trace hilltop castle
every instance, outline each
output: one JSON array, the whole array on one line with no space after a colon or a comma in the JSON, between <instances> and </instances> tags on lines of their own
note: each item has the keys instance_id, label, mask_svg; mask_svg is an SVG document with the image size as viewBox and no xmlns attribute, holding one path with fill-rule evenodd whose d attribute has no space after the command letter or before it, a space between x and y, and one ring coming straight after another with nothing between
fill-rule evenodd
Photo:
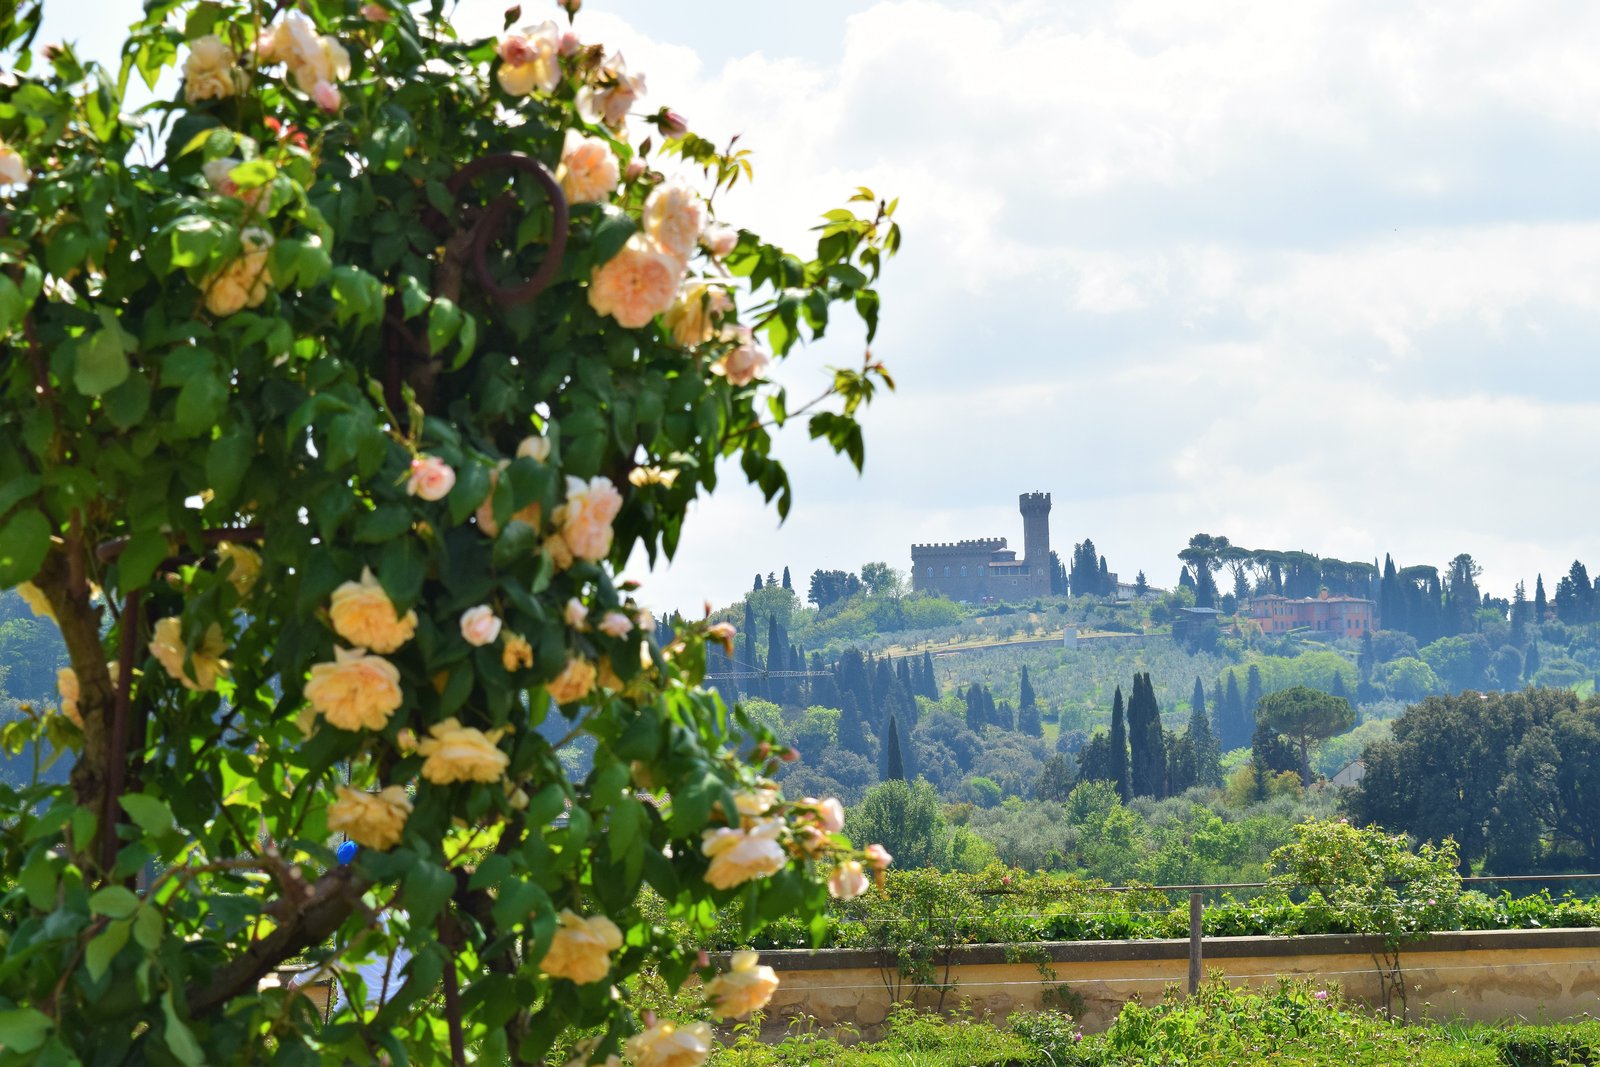
<instances>
[{"instance_id":1,"label":"hilltop castle","mask_svg":"<svg viewBox=\"0 0 1600 1067\"><path fill-rule=\"evenodd\" d=\"M1024 559L1018 559L1003 537L917 545L911 547L913 590L940 593L954 600L976 602L988 597L1010 600L1050 596L1051 586L1049 519L1052 499L1048 493L1034 492L1020 495L1019 502L1024 532Z\"/></svg>"}]
</instances>

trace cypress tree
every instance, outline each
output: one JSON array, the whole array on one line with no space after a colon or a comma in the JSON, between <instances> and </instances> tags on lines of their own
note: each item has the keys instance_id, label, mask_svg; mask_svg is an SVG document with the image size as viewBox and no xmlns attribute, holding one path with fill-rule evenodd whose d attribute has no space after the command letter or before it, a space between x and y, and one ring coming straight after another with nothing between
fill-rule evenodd
<instances>
[{"instance_id":1,"label":"cypress tree","mask_svg":"<svg viewBox=\"0 0 1600 1067\"><path fill-rule=\"evenodd\" d=\"M1180 578L1178 584L1179 588L1187 588L1192 591L1196 591L1196 582L1189 568L1184 566L1180 571Z\"/></svg>"},{"instance_id":2,"label":"cypress tree","mask_svg":"<svg viewBox=\"0 0 1600 1067\"><path fill-rule=\"evenodd\" d=\"M769 699L781 705L787 704L787 694L786 679L773 676L775 672L787 670L786 663L787 642L783 637L776 614L769 616L766 665Z\"/></svg>"},{"instance_id":3,"label":"cypress tree","mask_svg":"<svg viewBox=\"0 0 1600 1067\"><path fill-rule=\"evenodd\" d=\"M744 627L740 634L739 649L740 668L745 671L758 671L762 669L755 642L756 621L752 604L747 600L745 606ZM758 676L750 678L745 688L750 695L764 700L767 695L767 688L764 684L764 679Z\"/></svg>"},{"instance_id":4,"label":"cypress tree","mask_svg":"<svg viewBox=\"0 0 1600 1067\"><path fill-rule=\"evenodd\" d=\"M1544 622L1548 611L1548 603L1541 573L1536 576L1536 589L1534 601L1534 616L1533 620L1536 626Z\"/></svg>"},{"instance_id":5,"label":"cypress tree","mask_svg":"<svg viewBox=\"0 0 1600 1067\"><path fill-rule=\"evenodd\" d=\"M1333 674L1332 681L1328 691L1330 695L1343 699L1348 699L1347 691L1342 679L1342 673L1336 670Z\"/></svg>"},{"instance_id":6,"label":"cypress tree","mask_svg":"<svg viewBox=\"0 0 1600 1067\"><path fill-rule=\"evenodd\" d=\"M982 700L978 683L974 683L967 688L964 698L966 706L965 720L968 728L976 734L981 735L986 724L986 710Z\"/></svg>"},{"instance_id":7,"label":"cypress tree","mask_svg":"<svg viewBox=\"0 0 1600 1067\"><path fill-rule=\"evenodd\" d=\"M1097 582L1100 594L1107 596L1114 595L1115 591L1112 585L1106 560L1102 554L1098 559Z\"/></svg>"},{"instance_id":8,"label":"cypress tree","mask_svg":"<svg viewBox=\"0 0 1600 1067\"><path fill-rule=\"evenodd\" d=\"M1109 740L1113 780L1120 798L1125 802L1131 798L1129 775L1129 760L1127 730L1124 718L1124 702L1120 685L1115 690Z\"/></svg>"},{"instance_id":9,"label":"cypress tree","mask_svg":"<svg viewBox=\"0 0 1600 1067\"><path fill-rule=\"evenodd\" d=\"M1251 729L1249 721L1245 717L1243 701L1239 689L1235 673L1231 669L1227 676L1227 686L1222 708L1223 714L1219 716L1219 725L1227 727L1221 732L1221 742L1225 749L1234 749L1250 743Z\"/></svg>"},{"instance_id":10,"label":"cypress tree","mask_svg":"<svg viewBox=\"0 0 1600 1067\"><path fill-rule=\"evenodd\" d=\"M791 577L789 567L785 566L782 573L781 585L784 590L792 590Z\"/></svg>"},{"instance_id":11,"label":"cypress tree","mask_svg":"<svg viewBox=\"0 0 1600 1067\"><path fill-rule=\"evenodd\" d=\"M1199 704L1192 707L1186 734L1186 741L1193 763L1193 784L1210 788L1220 787L1222 783L1219 748L1202 700Z\"/></svg>"},{"instance_id":12,"label":"cypress tree","mask_svg":"<svg viewBox=\"0 0 1600 1067\"><path fill-rule=\"evenodd\" d=\"M1002 701L996 706L994 721L1002 730L1015 730L1017 725L1013 708L1008 702Z\"/></svg>"},{"instance_id":13,"label":"cypress tree","mask_svg":"<svg viewBox=\"0 0 1600 1067\"><path fill-rule=\"evenodd\" d=\"M838 733L839 744L844 750L871 758L870 746L861 719L858 705L853 694L847 691L842 695Z\"/></svg>"},{"instance_id":14,"label":"cypress tree","mask_svg":"<svg viewBox=\"0 0 1600 1067\"><path fill-rule=\"evenodd\" d=\"M1196 756L1192 741L1188 734L1162 733L1162 745L1165 756L1163 795L1175 797L1196 785Z\"/></svg>"},{"instance_id":15,"label":"cypress tree","mask_svg":"<svg viewBox=\"0 0 1600 1067\"><path fill-rule=\"evenodd\" d=\"M1019 709L1025 709L1036 708L1036 696L1029 678L1027 667L1024 665L1021 670Z\"/></svg>"},{"instance_id":16,"label":"cypress tree","mask_svg":"<svg viewBox=\"0 0 1600 1067\"><path fill-rule=\"evenodd\" d=\"M1525 656L1523 676L1529 684L1534 684L1534 678L1541 666L1541 656L1539 652L1539 644L1537 638L1531 638L1528 644Z\"/></svg>"},{"instance_id":17,"label":"cypress tree","mask_svg":"<svg viewBox=\"0 0 1600 1067\"><path fill-rule=\"evenodd\" d=\"M1019 708L1017 718L1017 729L1026 735L1036 737L1043 737L1042 720L1036 704L1029 704Z\"/></svg>"},{"instance_id":18,"label":"cypress tree","mask_svg":"<svg viewBox=\"0 0 1600 1067\"><path fill-rule=\"evenodd\" d=\"M1191 710L1204 716L1206 709L1206 696L1203 684L1199 676L1196 677L1191 699Z\"/></svg>"},{"instance_id":19,"label":"cypress tree","mask_svg":"<svg viewBox=\"0 0 1600 1067\"><path fill-rule=\"evenodd\" d=\"M1253 727L1257 706L1263 694L1263 687L1260 673L1257 665L1251 665L1248 672L1244 701L1244 721L1248 723Z\"/></svg>"},{"instance_id":20,"label":"cypress tree","mask_svg":"<svg viewBox=\"0 0 1600 1067\"><path fill-rule=\"evenodd\" d=\"M760 591L763 587L763 580L758 571L754 578L752 589L752 591Z\"/></svg>"},{"instance_id":21,"label":"cypress tree","mask_svg":"<svg viewBox=\"0 0 1600 1067\"><path fill-rule=\"evenodd\" d=\"M1158 708L1150 675L1136 674L1127 710L1127 726L1130 754L1130 787L1133 795L1161 798L1167 763Z\"/></svg>"},{"instance_id":22,"label":"cypress tree","mask_svg":"<svg viewBox=\"0 0 1600 1067\"><path fill-rule=\"evenodd\" d=\"M896 717L891 713L886 728L887 741L885 746L886 756L883 777L884 781L906 779L899 728Z\"/></svg>"},{"instance_id":23,"label":"cypress tree","mask_svg":"<svg viewBox=\"0 0 1600 1067\"><path fill-rule=\"evenodd\" d=\"M922 663L922 687L921 694L935 701L941 699L930 651L924 651Z\"/></svg>"},{"instance_id":24,"label":"cypress tree","mask_svg":"<svg viewBox=\"0 0 1600 1067\"><path fill-rule=\"evenodd\" d=\"M898 680L908 693L914 694L916 692L910 672L910 662L909 658L904 657L897 661L896 675Z\"/></svg>"}]
</instances>

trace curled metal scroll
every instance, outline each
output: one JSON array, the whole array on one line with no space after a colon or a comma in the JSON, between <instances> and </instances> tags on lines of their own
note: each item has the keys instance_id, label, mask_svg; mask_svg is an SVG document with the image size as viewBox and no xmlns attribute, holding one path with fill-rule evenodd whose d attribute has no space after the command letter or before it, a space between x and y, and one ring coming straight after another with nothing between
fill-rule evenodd
<instances>
[{"instance_id":1,"label":"curled metal scroll","mask_svg":"<svg viewBox=\"0 0 1600 1067\"><path fill-rule=\"evenodd\" d=\"M550 240L544 257L534 275L519 284L509 287L500 285L490 273L487 256L490 243L500 235L510 211L517 205L517 198L509 191L491 201L472 228L468 247L471 268L480 286L491 297L506 306L528 303L537 297L554 279L565 250L569 220L568 204L559 184L549 170L536 159L521 152L506 152L488 155L466 164L446 182L446 188L457 197L476 178L494 171L519 172L533 177L544 193L553 215Z\"/></svg>"}]
</instances>

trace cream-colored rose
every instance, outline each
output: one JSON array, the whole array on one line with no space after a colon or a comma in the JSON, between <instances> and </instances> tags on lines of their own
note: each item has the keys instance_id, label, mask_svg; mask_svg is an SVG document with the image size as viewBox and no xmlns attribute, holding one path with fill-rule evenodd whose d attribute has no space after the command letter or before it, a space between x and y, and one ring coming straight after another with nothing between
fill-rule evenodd
<instances>
[{"instance_id":1,"label":"cream-colored rose","mask_svg":"<svg viewBox=\"0 0 1600 1067\"><path fill-rule=\"evenodd\" d=\"M430 736L419 743L418 751L425 759L421 774L433 784L445 785L461 781L492 782L502 777L510 758L496 746L503 731L495 730L486 733L476 728L462 726L457 718L451 717L428 728Z\"/></svg>"},{"instance_id":2,"label":"cream-colored rose","mask_svg":"<svg viewBox=\"0 0 1600 1067\"><path fill-rule=\"evenodd\" d=\"M328 827L331 832L346 834L360 846L386 852L402 839L405 824L413 806L402 786L391 785L374 794L344 786L337 787L338 800L329 807Z\"/></svg>"},{"instance_id":3,"label":"cream-colored rose","mask_svg":"<svg viewBox=\"0 0 1600 1067\"><path fill-rule=\"evenodd\" d=\"M838 798L828 797L817 804L817 812L822 829L829 833L839 833L844 829L845 811L842 803Z\"/></svg>"},{"instance_id":4,"label":"cream-colored rose","mask_svg":"<svg viewBox=\"0 0 1600 1067\"><path fill-rule=\"evenodd\" d=\"M750 330L741 327L732 334L736 345L712 366L712 372L725 376L732 386L745 386L763 373L771 361L769 356L756 345Z\"/></svg>"},{"instance_id":5,"label":"cream-colored rose","mask_svg":"<svg viewBox=\"0 0 1600 1067\"><path fill-rule=\"evenodd\" d=\"M531 435L522 439L517 446L516 453L517 458L532 458L541 463L547 462L551 452L551 442L547 437L536 435Z\"/></svg>"},{"instance_id":6,"label":"cream-colored rose","mask_svg":"<svg viewBox=\"0 0 1600 1067\"><path fill-rule=\"evenodd\" d=\"M568 626L572 629L579 632L585 632L589 630L587 609L580 599L572 596L566 603L563 610L563 616Z\"/></svg>"},{"instance_id":7,"label":"cream-colored rose","mask_svg":"<svg viewBox=\"0 0 1600 1067\"><path fill-rule=\"evenodd\" d=\"M352 731L363 729L381 730L404 701L398 669L385 659L358 649L335 648L335 661L313 665L304 692L313 709L335 727Z\"/></svg>"},{"instance_id":8,"label":"cream-colored rose","mask_svg":"<svg viewBox=\"0 0 1600 1067\"><path fill-rule=\"evenodd\" d=\"M627 636L634 628L632 620L624 613L617 611L609 611L603 617L597 628L603 633L614 638L621 638Z\"/></svg>"},{"instance_id":9,"label":"cream-colored rose","mask_svg":"<svg viewBox=\"0 0 1600 1067\"><path fill-rule=\"evenodd\" d=\"M16 591L35 616L57 621L54 610L42 589L30 582L22 582L16 587Z\"/></svg>"},{"instance_id":10,"label":"cream-colored rose","mask_svg":"<svg viewBox=\"0 0 1600 1067\"><path fill-rule=\"evenodd\" d=\"M574 561L571 550L559 534L554 534L547 538L541 545L541 550L549 555L556 570L565 570L571 567Z\"/></svg>"},{"instance_id":11,"label":"cream-colored rose","mask_svg":"<svg viewBox=\"0 0 1600 1067\"><path fill-rule=\"evenodd\" d=\"M868 845L864 851L869 864L877 871L881 872L887 869L893 862L893 856L880 844L874 843Z\"/></svg>"},{"instance_id":12,"label":"cream-colored rose","mask_svg":"<svg viewBox=\"0 0 1600 1067\"><path fill-rule=\"evenodd\" d=\"M706 220L705 205L699 194L685 185L670 182L654 190L646 200L643 210L642 220L644 231L661 250L671 255L681 264L685 264L698 245Z\"/></svg>"},{"instance_id":13,"label":"cream-colored rose","mask_svg":"<svg viewBox=\"0 0 1600 1067\"><path fill-rule=\"evenodd\" d=\"M478 605L462 613L459 622L460 633L469 644L479 647L489 645L497 639L501 631L502 621L489 605Z\"/></svg>"},{"instance_id":14,"label":"cream-colored rose","mask_svg":"<svg viewBox=\"0 0 1600 1067\"><path fill-rule=\"evenodd\" d=\"M771 809L777 798L778 792L776 788L763 787L750 791L743 791L735 795L736 807L742 817L753 818L763 815Z\"/></svg>"},{"instance_id":15,"label":"cream-colored rose","mask_svg":"<svg viewBox=\"0 0 1600 1067\"><path fill-rule=\"evenodd\" d=\"M561 672L546 685L549 696L559 705L565 705L577 702L587 696L594 688L597 676L595 669L588 661L578 657L570 657Z\"/></svg>"},{"instance_id":16,"label":"cream-colored rose","mask_svg":"<svg viewBox=\"0 0 1600 1067\"><path fill-rule=\"evenodd\" d=\"M364 568L359 581L347 581L333 591L329 612L332 626L336 633L348 643L381 654L393 653L414 636L419 617L413 609L402 617L370 568Z\"/></svg>"},{"instance_id":17,"label":"cream-colored rose","mask_svg":"<svg viewBox=\"0 0 1600 1067\"><path fill-rule=\"evenodd\" d=\"M833 897L843 900L849 900L864 894L870 887L870 881L858 861L850 860L844 862L833 872L828 881L829 892Z\"/></svg>"},{"instance_id":18,"label":"cream-colored rose","mask_svg":"<svg viewBox=\"0 0 1600 1067\"><path fill-rule=\"evenodd\" d=\"M606 916L582 917L565 908L558 917L559 925L547 954L540 963L540 969L553 977L569 979L577 984L588 984L606 979L610 969L609 953L622 946L622 931Z\"/></svg>"},{"instance_id":19,"label":"cream-colored rose","mask_svg":"<svg viewBox=\"0 0 1600 1067\"><path fill-rule=\"evenodd\" d=\"M229 542L222 542L217 545L218 568L228 567L228 580L241 599L248 597L253 589L261 573L262 563L260 555L252 549Z\"/></svg>"},{"instance_id":20,"label":"cream-colored rose","mask_svg":"<svg viewBox=\"0 0 1600 1067\"><path fill-rule=\"evenodd\" d=\"M68 667L58 669L57 678L61 712L71 721L80 728L84 725L78 705L80 694L79 682L74 670Z\"/></svg>"},{"instance_id":21,"label":"cream-colored rose","mask_svg":"<svg viewBox=\"0 0 1600 1067\"><path fill-rule=\"evenodd\" d=\"M190 51L183 68L185 101L191 104L210 99L223 99L233 95L239 90L242 72L237 68L235 52L216 35L208 34L190 42Z\"/></svg>"},{"instance_id":22,"label":"cream-colored rose","mask_svg":"<svg viewBox=\"0 0 1600 1067\"><path fill-rule=\"evenodd\" d=\"M440 501L450 493L456 483L456 475L453 469L439 457L420 455L412 459L406 486L407 494L432 502Z\"/></svg>"},{"instance_id":23,"label":"cream-colored rose","mask_svg":"<svg viewBox=\"0 0 1600 1067\"><path fill-rule=\"evenodd\" d=\"M622 498L610 480L598 475L587 483L570 475L567 479L567 494L565 502L552 517L563 539L574 557L594 562L604 559L610 550L613 536L612 523L622 507Z\"/></svg>"},{"instance_id":24,"label":"cream-colored rose","mask_svg":"<svg viewBox=\"0 0 1600 1067\"><path fill-rule=\"evenodd\" d=\"M312 99L321 110L330 114L337 112L343 105L342 95L337 87L326 81L318 81L311 92Z\"/></svg>"},{"instance_id":25,"label":"cream-colored rose","mask_svg":"<svg viewBox=\"0 0 1600 1067\"><path fill-rule=\"evenodd\" d=\"M602 139L586 136L570 128L566 134L561 161L556 172L556 177L569 203L577 204L605 201L617 186L620 176L618 161L609 144Z\"/></svg>"},{"instance_id":26,"label":"cream-colored rose","mask_svg":"<svg viewBox=\"0 0 1600 1067\"><path fill-rule=\"evenodd\" d=\"M725 224L717 223L709 226L703 234L703 243L714 258L720 260L734 250L738 242L738 231Z\"/></svg>"},{"instance_id":27,"label":"cream-colored rose","mask_svg":"<svg viewBox=\"0 0 1600 1067\"><path fill-rule=\"evenodd\" d=\"M674 469L666 469L656 466L640 466L632 469L629 473L628 482L638 488L657 484L669 489L674 484L680 472Z\"/></svg>"},{"instance_id":28,"label":"cream-colored rose","mask_svg":"<svg viewBox=\"0 0 1600 1067\"><path fill-rule=\"evenodd\" d=\"M258 227L250 227L240 231L241 253L203 282L207 310L217 317L226 317L246 308L259 306L265 299L272 282L268 261L275 240L269 232Z\"/></svg>"},{"instance_id":29,"label":"cream-colored rose","mask_svg":"<svg viewBox=\"0 0 1600 1067\"><path fill-rule=\"evenodd\" d=\"M655 632L657 625L655 618L649 610L639 607L636 611L636 622L640 630L648 635Z\"/></svg>"},{"instance_id":30,"label":"cream-colored rose","mask_svg":"<svg viewBox=\"0 0 1600 1067\"><path fill-rule=\"evenodd\" d=\"M649 324L655 316L669 309L674 302L683 267L681 262L659 248L645 235L634 234L619 253L595 269L588 290L588 302L598 314L612 316L622 327L639 328Z\"/></svg>"},{"instance_id":31,"label":"cream-colored rose","mask_svg":"<svg viewBox=\"0 0 1600 1067\"><path fill-rule=\"evenodd\" d=\"M778 840L783 824L779 819L757 820L750 828L719 828L703 832L702 852L712 860L705 876L707 883L718 889L730 888L756 878L768 876L782 869L786 861L786 855Z\"/></svg>"},{"instance_id":32,"label":"cream-colored rose","mask_svg":"<svg viewBox=\"0 0 1600 1067\"><path fill-rule=\"evenodd\" d=\"M561 33L554 22L547 21L536 27L527 27L503 37L497 49L502 62L496 77L502 89L510 96L527 96L536 90L548 94L555 90L561 79L560 54Z\"/></svg>"},{"instance_id":33,"label":"cream-colored rose","mask_svg":"<svg viewBox=\"0 0 1600 1067\"><path fill-rule=\"evenodd\" d=\"M502 651L502 666L508 672L531 668L533 661L533 650L531 644L520 635L507 631Z\"/></svg>"},{"instance_id":34,"label":"cream-colored rose","mask_svg":"<svg viewBox=\"0 0 1600 1067\"><path fill-rule=\"evenodd\" d=\"M678 299L664 315L663 323L678 344L690 348L711 340L716 334L710 299L712 288L704 284L692 284L684 287Z\"/></svg>"},{"instance_id":35,"label":"cream-colored rose","mask_svg":"<svg viewBox=\"0 0 1600 1067\"><path fill-rule=\"evenodd\" d=\"M226 642L220 626L215 623L208 625L200 647L191 651L184 642L181 631L181 620L177 617L165 617L154 625L149 647L151 653L171 677L188 689L202 691L214 690L220 677L226 673L229 665L221 658L226 649ZM192 667L192 678L187 667Z\"/></svg>"},{"instance_id":36,"label":"cream-colored rose","mask_svg":"<svg viewBox=\"0 0 1600 1067\"><path fill-rule=\"evenodd\" d=\"M263 63L285 62L296 85L303 93L313 94L319 82L335 83L349 78L351 67L348 53L336 39L330 36L319 36L311 22L298 12L290 12L286 18L262 38L258 46L258 54Z\"/></svg>"},{"instance_id":37,"label":"cream-colored rose","mask_svg":"<svg viewBox=\"0 0 1600 1067\"><path fill-rule=\"evenodd\" d=\"M703 1022L680 1026L667 1021L651 1027L627 1040L625 1048L634 1067L697 1067L707 1059L711 1048L712 1034L710 1024Z\"/></svg>"},{"instance_id":38,"label":"cream-colored rose","mask_svg":"<svg viewBox=\"0 0 1600 1067\"><path fill-rule=\"evenodd\" d=\"M780 981L771 966L759 964L758 953L746 950L733 953L730 971L716 976L706 987L706 996L712 1007L713 1016L720 1019L743 1016L765 1007L778 987Z\"/></svg>"},{"instance_id":39,"label":"cream-colored rose","mask_svg":"<svg viewBox=\"0 0 1600 1067\"><path fill-rule=\"evenodd\" d=\"M498 537L501 531L500 524L496 521L494 513L494 497L501 473L510 465L508 461L502 459L497 466L489 471L489 493L474 511L479 527L487 536ZM534 502L513 513L508 521L521 521L536 531L540 529L542 521L542 509L539 503Z\"/></svg>"},{"instance_id":40,"label":"cream-colored rose","mask_svg":"<svg viewBox=\"0 0 1600 1067\"><path fill-rule=\"evenodd\" d=\"M26 187L30 180L30 172L25 160L14 148L0 141L0 187Z\"/></svg>"},{"instance_id":41,"label":"cream-colored rose","mask_svg":"<svg viewBox=\"0 0 1600 1067\"><path fill-rule=\"evenodd\" d=\"M605 61L598 73L597 84L585 87L579 92L576 102L581 115L589 122L599 122L614 130L620 130L625 122L629 109L646 91L645 77L641 74L629 75L624 57L619 52Z\"/></svg>"}]
</instances>

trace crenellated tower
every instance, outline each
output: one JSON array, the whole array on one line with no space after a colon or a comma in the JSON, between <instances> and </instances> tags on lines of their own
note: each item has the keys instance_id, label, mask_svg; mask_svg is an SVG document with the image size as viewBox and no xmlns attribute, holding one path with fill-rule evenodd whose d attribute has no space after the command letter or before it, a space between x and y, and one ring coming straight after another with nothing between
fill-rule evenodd
<instances>
[{"instance_id":1,"label":"crenellated tower","mask_svg":"<svg viewBox=\"0 0 1600 1067\"><path fill-rule=\"evenodd\" d=\"M1029 595L1046 596L1050 595L1050 552L1049 515L1051 508L1051 495L1045 491L1020 494L1019 505L1024 527L1024 560L1028 568Z\"/></svg>"}]
</instances>

